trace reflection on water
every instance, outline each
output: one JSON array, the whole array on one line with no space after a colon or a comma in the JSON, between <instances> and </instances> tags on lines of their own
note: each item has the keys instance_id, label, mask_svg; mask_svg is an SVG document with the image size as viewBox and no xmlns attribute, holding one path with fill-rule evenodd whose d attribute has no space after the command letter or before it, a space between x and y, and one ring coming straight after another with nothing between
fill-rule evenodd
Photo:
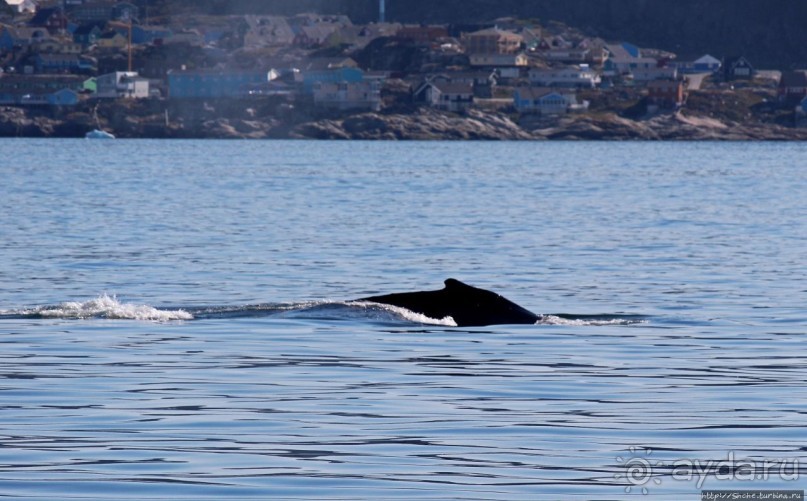
<instances>
[{"instance_id":1,"label":"reflection on water","mask_svg":"<svg viewBox=\"0 0 807 501\"><path fill-rule=\"evenodd\" d=\"M739 458L807 458L801 443L792 439L805 431L804 359L794 350L803 334L793 327L772 334L746 336L742 341L718 329L698 336L684 326L647 323L627 326L526 326L464 330L411 328L404 325L381 331L369 323L247 318L202 320L194 323L141 325L136 333L126 321L38 321L35 326L17 320L2 340L0 485L13 496L55 494L60 485L89 498L126 482L121 496L259 496L351 498L360 497L570 498L619 497L630 484L620 461L635 455L635 448L652 451L654 498L696 493L694 482L675 481L668 463L681 459L722 460L730 450Z\"/></svg>"},{"instance_id":2,"label":"reflection on water","mask_svg":"<svg viewBox=\"0 0 807 501\"><path fill-rule=\"evenodd\" d=\"M545 500L700 499L700 489L803 489L807 484L805 349L807 171L802 168L806 144L445 143L118 141L101 146L81 141L0 140L0 465L0 495L13 499L528 499ZM459 329L377 305L350 304L344 300L389 292L434 289L449 275L501 294L544 317L540 324Z\"/></svg>"}]
</instances>

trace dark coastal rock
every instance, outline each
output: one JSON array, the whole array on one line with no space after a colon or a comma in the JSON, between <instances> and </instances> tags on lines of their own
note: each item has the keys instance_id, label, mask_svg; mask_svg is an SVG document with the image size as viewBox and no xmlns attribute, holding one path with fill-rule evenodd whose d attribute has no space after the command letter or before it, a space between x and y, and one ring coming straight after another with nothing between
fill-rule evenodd
<instances>
[{"instance_id":1,"label":"dark coastal rock","mask_svg":"<svg viewBox=\"0 0 807 501\"><path fill-rule=\"evenodd\" d=\"M568 115L551 120L531 119L523 120L521 125L535 135L554 140L747 140L807 140L807 129L793 129L771 124L725 122L707 117L688 116L684 113L668 113L637 120L628 119L612 113L602 113L594 115Z\"/></svg>"},{"instance_id":2,"label":"dark coastal rock","mask_svg":"<svg viewBox=\"0 0 807 501\"><path fill-rule=\"evenodd\" d=\"M39 113L32 113L25 109L12 107L1 107L0 112L0 137L82 137L88 129L79 122L74 122Z\"/></svg>"},{"instance_id":3,"label":"dark coastal rock","mask_svg":"<svg viewBox=\"0 0 807 501\"><path fill-rule=\"evenodd\" d=\"M363 113L340 119L329 119L301 124L292 130L291 136L296 138L359 139L398 139L417 140L440 139L474 139L497 140L535 139L532 135L520 127L506 116L498 113L488 113L472 110L464 115L440 112L432 109L422 108L410 114L397 114Z\"/></svg>"},{"instance_id":4,"label":"dark coastal rock","mask_svg":"<svg viewBox=\"0 0 807 501\"><path fill-rule=\"evenodd\" d=\"M329 118L314 119L304 113L281 118L275 115L252 113L231 113L227 116L216 116L217 110L212 110L205 116L167 114L161 104L106 103L100 114L100 126L122 138L187 138L252 139L275 138L397 140L715 140L807 140L807 128L794 128L757 121L740 122L698 115L687 110L677 113L664 113L633 119L606 112L542 117L526 115L517 123L504 113L471 110L463 114L445 112L423 107L410 109L396 113L365 112L338 114L331 113ZM0 137L80 137L97 126L91 108L66 111L1 107L0 112Z\"/></svg>"}]
</instances>

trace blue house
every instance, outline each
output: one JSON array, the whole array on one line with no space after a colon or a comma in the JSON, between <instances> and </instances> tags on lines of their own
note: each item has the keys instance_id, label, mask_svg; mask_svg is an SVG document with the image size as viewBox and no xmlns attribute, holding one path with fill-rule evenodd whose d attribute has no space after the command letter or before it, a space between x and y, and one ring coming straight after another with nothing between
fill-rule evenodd
<instances>
[{"instance_id":1,"label":"blue house","mask_svg":"<svg viewBox=\"0 0 807 501\"><path fill-rule=\"evenodd\" d=\"M79 97L77 93L70 89L62 89L45 96L49 105L54 106L73 106L79 103Z\"/></svg>"},{"instance_id":2,"label":"blue house","mask_svg":"<svg viewBox=\"0 0 807 501\"><path fill-rule=\"evenodd\" d=\"M153 26L140 26L136 25L132 27L132 42L135 44L151 44L158 40L164 40L173 36L173 31L167 27Z\"/></svg>"},{"instance_id":3,"label":"blue house","mask_svg":"<svg viewBox=\"0 0 807 501\"><path fill-rule=\"evenodd\" d=\"M37 73L68 73L78 69L79 62L80 58L76 55L56 54L38 54L31 58Z\"/></svg>"},{"instance_id":4,"label":"blue house","mask_svg":"<svg viewBox=\"0 0 807 501\"><path fill-rule=\"evenodd\" d=\"M14 105L19 106L75 106L79 101L79 96L73 89L64 88L52 92L44 91L32 91L32 92L17 90L0 90L0 104Z\"/></svg>"},{"instance_id":5,"label":"blue house","mask_svg":"<svg viewBox=\"0 0 807 501\"><path fill-rule=\"evenodd\" d=\"M13 50L15 43L15 39L9 28L2 27L4 28L0 28L0 50Z\"/></svg>"},{"instance_id":6,"label":"blue house","mask_svg":"<svg viewBox=\"0 0 807 501\"><path fill-rule=\"evenodd\" d=\"M641 49L637 46L628 42L623 42L621 45L624 50L633 58L638 58L642 57L641 53Z\"/></svg>"},{"instance_id":7,"label":"blue house","mask_svg":"<svg viewBox=\"0 0 807 501\"><path fill-rule=\"evenodd\" d=\"M211 44L216 43L224 36L225 32L221 30L209 30L204 32L204 43L207 45Z\"/></svg>"},{"instance_id":8,"label":"blue house","mask_svg":"<svg viewBox=\"0 0 807 501\"><path fill-rule=\"evenodd\" d=\"M170 99L199 99L222 98L236 98L245 96L253 88L258 85L269 81L269 71L241 71L241 72L209 70L179 71L171 70L168 73L168 95Z\"/></svg>"},{"instance_id":9,"label":"blue house","mask_svg":"<svg viewBox=\"0 0 807 501\"><path fill-rule=\"evenodd\" d=\"M87 46L94 44L102 33L101 27L97 24L85 24L87 25L82 25L76 28L73 33L73 38L74 42Z\"/></svg>"},{"instance_id":10,"label":"blue house","mask_svg":"<svg viewBox=\"0 0 807 501\"><path fill-rule=\"evenodd\" d=\"M520 113L555 114L563 114L577 107L578 103L575 94L571 92L560 92L549 88L527 87L520 87L515 90L513 99L516 110Z\"/></svg>"}]
</instances>

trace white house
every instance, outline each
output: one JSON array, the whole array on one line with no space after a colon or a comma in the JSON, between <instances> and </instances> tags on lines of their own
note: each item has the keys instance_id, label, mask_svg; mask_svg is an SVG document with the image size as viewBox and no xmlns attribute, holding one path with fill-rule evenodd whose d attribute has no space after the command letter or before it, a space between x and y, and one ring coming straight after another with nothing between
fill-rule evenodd
<instances>
[{"instance_id":1,"label":"white house","mask_svg":"<svg viewBox=\"0 0 807 501\"><path fill-rule=\"evenodd\" d=\"M103 75L97 77L96 81L97 85L97 90L94 97L99 98L148 98L150 90L149 80L139 76L138 72L130 72L115 72Z\"/></svg>"},{"instance_id":2,"label":"white house","mask_svg":"<svg viewBox=\"0 0 807 501\"><path fill-rule=\"evenodd\" d=\"M554 90L546 88L526 87L520 87L515 89L514 96L514 107L521 113L554 114L562 114L573 111L585 109L589 106L586 100L580 105L574 93Z\"/></svg>"},{"instance_id":3,"label":"white house","mask_svg":"<svg viewBox=\"0 0 807 501\"><path fill-rule=\"evenodd\" d=\"M706 55L695 60L693 64L693 70L698 73L713 73L719 70L723 63L718 59L707 54Z\"/></svg>"},{"instance_id":4,"label":"white house","mask_svg":"<svg viewBox=\"0 0 807 501\"><path fill-rule=\"evenodd\" d=\"M718 59L710 55L707 54L693 61L683 61L675 63L675 65L681 73L713 73L719 71L723 63Z\"/></svg>"},{"instance_id":5,"label":"white house","mask_svg":"<svg viewBox=\"0 0 807 501\"><path fill-rule=\"evenodd\" d=\"M469 55L470 65L473 67L527 67L529 64L529 57L522 53L515 54L499 53L476 53Z\"/></svg>"},{"instance_id":6,"label":"white house","mask_svg":"<svg viewBox=\"0 0 807 501\"><path fill-rule=\"evenodd\" d=\"M654 66L656 67L644 68L636 68L632 70L630 74L633 76L634 81L639 82L646 82L656 80L676 80L678 76L678 70L674 67L662 67Z\"/></svg>"},{"instance_id":7,"label":"white house","mask_svg":"<svg viewBox=\"0 0 807 501\"><path fill-rule=\"evenodd\" d=\"M451 71L427 76L423 83L430 82L457 83L470 84L473 89L475 97L488 98L492 97L492 90L497 84L501 76L497 70L488 69L477 71Z\"/></svg>"},{"instance_id":8,"label":"white house","mask_svg":"<svg viewBox=\"0 0 807 501\"><path fill-rule=\"evenodd\" d=\"M469 83L438 81L427 81L418 88L415 92L415 97L426 102L431 106L440 109L456 112L461 112L466 110L474 103L474 92L473 85Z\"/></svg>"},{"instance_id":9,"label":"white house","mask_svg":"<svg viewBox=\"0 0 807 501\"><path fill-rule=\"evenodd\" d=\"M6 3L9 5L17 8L18 12L36 12L37 6L35 0L6 0Z\"/></svg>"},{"instance_id":10,"label":"white house","mask_svg":"<svg viewBox=\"0 0 807 501\"><path fill-rule=\"evenodd\" d=\"M567 47L553 48L541 51L540 53L543 58L548 61L571 63L579 63L584 62L589 59L590 53L589 49L577 47L565 48Z\"/></svg>"},{"instance_id":11,"label":"white house","mask_svg":"<svg viewBox=\"0 0 807 501\"><path fill-rule=\"evenodd\" d=\"M368 79L357 82L333 82L323 81L315 82L312 89L314 102L320 106L343 110L350 109L368 109L377 111L381 109L380 81L376 79Z\"/></svg>"},{"instance_id":12,"label":"white house","mask_svg":"<svg viewBox=\"0 0 807 501\"><path fill-rule=\"evenodd\" d=\"M630 44L625 43L621 44L610 44L605 46L608 53L608 58L603 65L603 75L608 76L613 76L633 74L635 75L637 71L643 71L658 67L659 63L657 59L650 57L642 57L640 49Z\"/></svg>"},{"instance_id":13,"label":"white house","mask_svg":"<svg viewBox=\"0 0 807 501\"><path fill-rule=\"evenodd\" d=\"M589 88L595 88L601 81L601 77L587 65L576 65L559 68L550 68L546 69L534 68L529 71L529 78L530 84L535 86L556 87Z\"/></svg>"}]
</instances>

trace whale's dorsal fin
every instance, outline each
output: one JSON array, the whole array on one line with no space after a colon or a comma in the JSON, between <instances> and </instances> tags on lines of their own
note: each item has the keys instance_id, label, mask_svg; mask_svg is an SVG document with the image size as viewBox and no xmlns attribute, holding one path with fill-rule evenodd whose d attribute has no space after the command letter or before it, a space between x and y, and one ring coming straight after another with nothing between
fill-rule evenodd
<instances>
[{"instance_id":1,"label":"whale's dorsal fin","mask_svg":"<svg viewBox=\"0 0 807 501\"><path fill-rule=\"evenodd\" d=\"M499 324L516 324L535 323L539 316L508 300L497 293L468 285L454 278L449 278L444 281L444 288L436 291L421 291L398 293L362 298L365 300L402 307L431 318L440 319L450 316L460 326L479 326Z\"/></svg>"},{"instance_id":2,"label":"whale's dorsal fin","mask_svg":"<svg viewBox=\"0 0 807 501\"><path fill-rule=\"evenodd\" d=\"M452 289L457 290L455 289L469 288L473 289L473 287L466 284L456 279L452 278L449 278L444 281L445 289Z\"/></svg>"}]
</instances>

